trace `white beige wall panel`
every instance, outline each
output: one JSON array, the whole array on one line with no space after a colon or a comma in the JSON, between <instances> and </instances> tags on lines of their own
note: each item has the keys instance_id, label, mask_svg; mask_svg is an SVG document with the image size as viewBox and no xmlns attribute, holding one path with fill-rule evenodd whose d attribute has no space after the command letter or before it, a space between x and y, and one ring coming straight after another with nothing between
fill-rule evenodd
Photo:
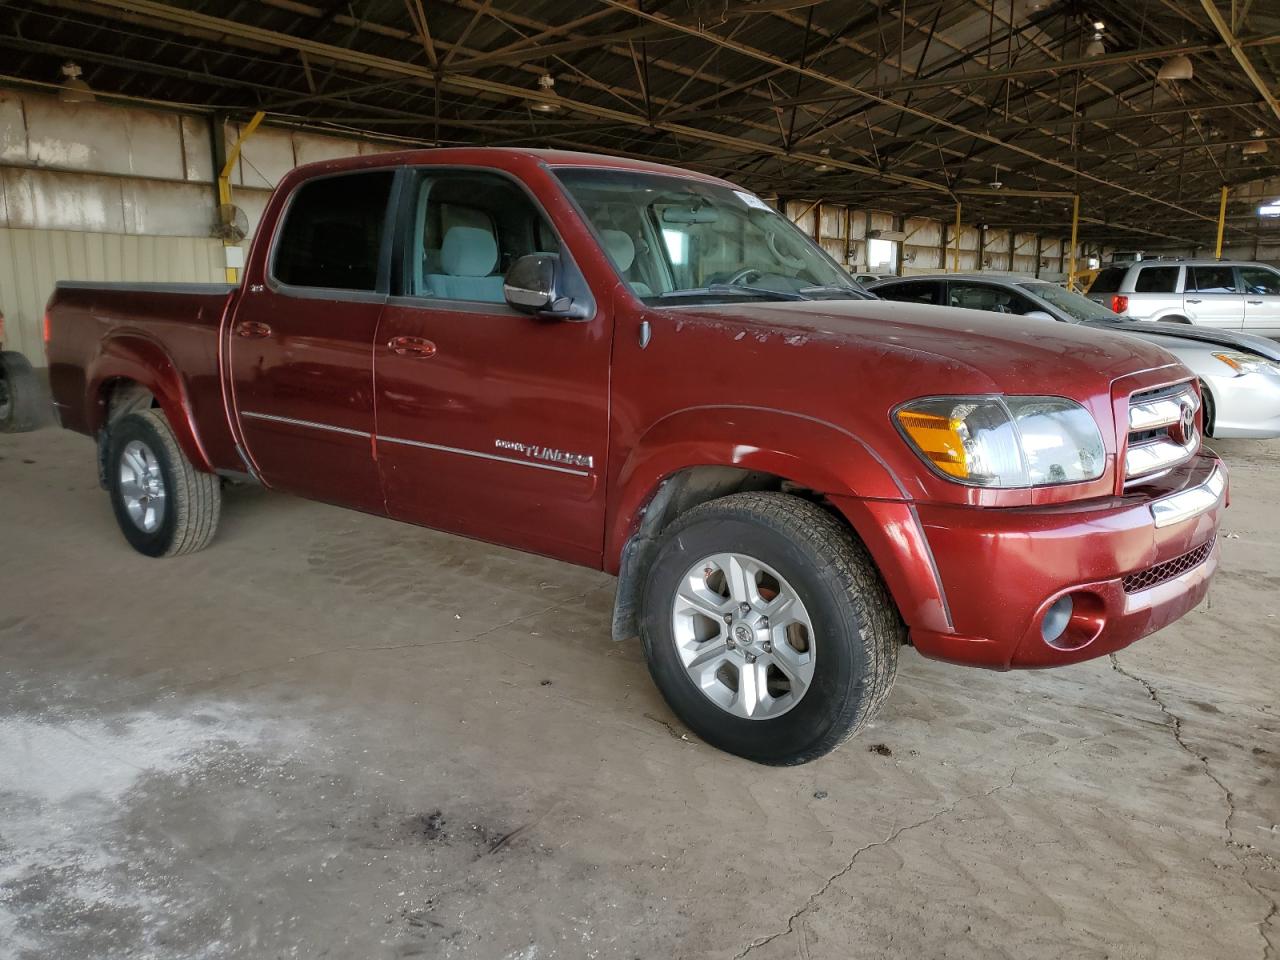
<instances>
[{"instance_id":1,"label":"white beige wall panel","mask_svg":"<svg viewBox=\"0 0 1280 960\"><path fill-rule=\"evenodd\" d=\"M7 347L23 351L38 367L44 364L41 329L44 308L57 280L164 282L221 282L224 276L222 243L204 238L146 236L80 231L0 228L0 308L6 317Z\"/></svg>"}]
</instances>

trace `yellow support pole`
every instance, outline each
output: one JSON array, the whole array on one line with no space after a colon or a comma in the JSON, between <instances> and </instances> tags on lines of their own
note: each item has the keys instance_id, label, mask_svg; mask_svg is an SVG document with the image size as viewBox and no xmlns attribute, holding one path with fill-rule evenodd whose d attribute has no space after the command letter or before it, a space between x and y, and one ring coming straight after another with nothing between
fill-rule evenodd
<instances>
[{"instance_id":1,"label":"yellow support pole","mask_svg":"<svg viewBox=\"0 0 1280 960\"><path fill-rule=\"evenodd\" d=\"M1215 259L1222 260L1222 248L1228 197L1228 187L1224 184L1221 188L1219 216L1218 215L1216 242L1215 251Z\"/></svg>"},{"instance_id":2,"label":"yellow support pole","mask_svg":"<svg viewBox=\"0 0 1280 960\"><path fill-rule=\"evenodd\" d=\"M254 133L266 115L259 110L248 123L237 140L228 152L224 166L218 175L217 184L220 204L230 204L232 199L230 177L233 172L244 142ZM233 284L238 282L238 270L229 266L225 268L226 281ZM224 240L224 247L234 247L236 243Z\"/></svg>"},{"instance_id":3,"label":"yellow support pole","mask_svg":"<svg viewBox=\"0 0 1280 960\"><path fill-rule=\"evenodd\" d=\"M1073 199L1073 207L1067 285L1068 289L1074 290L1076 281L1078 231L1079 219L1079 194L1074 194Z\"/></svg>"},{"instance_id":4,"label":"yellow support pole","mask_svg":"<svg viewBox=\"0 0 1280 960\"><path fill-rule=\"evenodd\" d=\"M952 264L951 272L959 272L960 248L961 218L961 202L957 199L956 206L956 211L953 235Z\"/></svg>"}]
</instances>

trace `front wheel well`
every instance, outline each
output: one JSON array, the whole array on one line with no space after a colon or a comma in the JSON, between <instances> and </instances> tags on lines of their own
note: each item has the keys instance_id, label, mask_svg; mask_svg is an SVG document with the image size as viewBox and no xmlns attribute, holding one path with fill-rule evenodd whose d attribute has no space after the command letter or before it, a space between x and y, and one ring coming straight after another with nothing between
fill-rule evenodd
<instances>
[{"instance_id":1,"label":"front wheel well","mask_svg":"<svg viewBox=\"0 0 1280 960\"><path fill-rule=\"evenodd\" d=\"M99 395L99 404L103 411L101 425L96 434L99 485L104 489L108 489L107 464L110 429L113 423L128 414L160 406L158 399L151 390L139 382L126 378L116 378L103 383Z\"/></svg>"},{"instance_id":2,"label":"front wheel well","mask_svg":"<svg viewBox=\"0 0 1280 960\"><path fill-rule=\"evenodd\" d=\"M708 465L683 469L664 479L644 509L636 529L623 547L619 570L612 629L612 637L616 642L638 636L638 616L642 587L664 530L678 517L701 504L737 493L753 491L787 493L814 502L847 525L843 516L830 505L820 493L774 474L735 467Z\"/></svg>"},{"instance_id":3,"label":"front wheel well","mask_svg":"<svg viewBox=\"0 0 1280 960\"><path fill-rule=\"evenodd\" d=\"M1203 412L1202 416L1203 432L1206 437L1212 438L1216 419L1216 403L1213 395L1207 384L1201 379L1200 384L1203 401Z\"/></svg>"}]
</instances>

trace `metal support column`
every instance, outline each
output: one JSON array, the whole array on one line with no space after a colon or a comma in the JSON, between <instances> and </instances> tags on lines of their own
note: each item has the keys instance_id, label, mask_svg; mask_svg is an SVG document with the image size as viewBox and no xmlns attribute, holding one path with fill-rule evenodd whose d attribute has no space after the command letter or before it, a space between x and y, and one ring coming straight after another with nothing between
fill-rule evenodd
<instances>
[{"instance_id":1,"label":"metal support column","mask_svg":"<svg viewBox=\"0 0 1280 960\"><path fill-rule=\"evenodd\" d=\"M217 182L219 205L230 205L232 197L230 179L244 142L251 136L265 117L265 112L258 111L242 131L236 141L226 153L225 160L218 174ZM238 283L238 270L228 265L224 270L227 283ZM224 247L236 247L239 243L224 239ZM215 155L219 149L215 145Z\"/></svg>"},{"instance_id":2,"label":"metal support column","mask_svg":"<svg viewBox=\"0 0 1280 960\"><path fill-rule=\"evenodd\" d=\"M1229 189L1225 184L1221 187L1220 198L1220 205L1218 218L1215 251L1215 259L1222 260L1222 248Z\"/></svg>"},{"instance_id":3,"label":"metal support column","mask_svg":"<svg viewBox=\"0 0 1280 960\"><path fill-rule=\"evenodd\" d=\"M961 202L957 200L955 208L955 217L952 252L952 267L950 272L959 272L960 252L961 214Z\"/></svg>"},{"instance_id":4,"label":"metal support column","mask_svg":"<svg viewBox=\"0 0 1280 960\"><path fill-rule=\"evenodd\" d=\"M1067 284L1068 289L1075 290L1077 267L1077 252L1079 217L1079 194L1074 194L1073 199L1072 219Z\"/></svg>"}]
</instances>

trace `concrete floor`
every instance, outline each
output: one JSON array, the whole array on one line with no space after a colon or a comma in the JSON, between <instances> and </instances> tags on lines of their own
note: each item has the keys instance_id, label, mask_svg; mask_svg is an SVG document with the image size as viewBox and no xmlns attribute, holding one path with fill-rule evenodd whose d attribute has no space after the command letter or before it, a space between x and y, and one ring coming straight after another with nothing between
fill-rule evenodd
<instances>
[{"instance_id":1,"label":"concrete floor","mask_svg":"<svg viewBox=\"0 0 1280 960\"><path fill-rule=\"evenodd\" d=\"M127 548L96 485L90 440L50 430L0 441L0 957L9 958L604 958L1276 957L1280 946L1280 785L1280 642L1280 443L1219 443L1233 468L1234 502L1225 525L1224 566L1208 602L1180 623L1109 660L1046 673L993 674L927 662L908 649L886 712L869 732L830 757L799 769L766 769L711 750L687 735L652 688L636 645L608 641L612 581L597 573L253 489L230 491L215 546L183 560L149 561Z\"/></svg>"}]
</instances>

